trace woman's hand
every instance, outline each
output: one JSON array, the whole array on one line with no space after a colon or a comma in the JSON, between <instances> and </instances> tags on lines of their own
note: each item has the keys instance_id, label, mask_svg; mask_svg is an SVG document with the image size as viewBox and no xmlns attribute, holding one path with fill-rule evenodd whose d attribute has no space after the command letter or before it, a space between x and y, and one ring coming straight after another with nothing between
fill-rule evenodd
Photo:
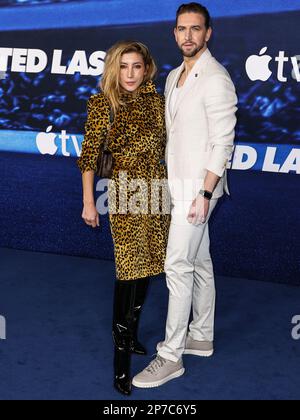
<instances>
[{"instance_id":1,"label":"woman's hand","mask_svg":"<svg viewBox=\"0 0 300 420\"><path fill-rule=\"evenodd\" d=\"M94 203L85 203L84 206L82 214L82 218L85 222L88 225L94 228L100 226L99 215L97 211L96 207Z\"/></svg>"}]
</instances>

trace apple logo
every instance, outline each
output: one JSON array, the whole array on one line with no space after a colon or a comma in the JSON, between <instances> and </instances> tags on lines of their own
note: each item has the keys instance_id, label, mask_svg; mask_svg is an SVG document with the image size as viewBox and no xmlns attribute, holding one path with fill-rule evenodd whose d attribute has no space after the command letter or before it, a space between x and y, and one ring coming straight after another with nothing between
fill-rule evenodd
<instances>
[{"instance_id":1,"label":"apple logo","mask_svg":"<svg viewBox=\"0 0 300 420\"><path fill-rule=\"evenodd\" d=\"M42 132L37 135L36 139L36 143L39 150L41 154L45 154L54 155L57 151L58 148L55 143L56 134L49 132L52 130L52 126L49 126L46 130L46 132Z\"/></svg>"},{"instance_id":2,"label":"apple logo","mask_svg":"<svg viewBox=\"0 0 300 420\"><path fill-rule=\"evenodd\" d=\"M266 53L268 47L264 47L260 52L259 55L253 55L248 58L246 62L246 70L247 74L250 79L250 80L255 81L257 80L266 81L271 77L272 73L269 68L269 64L272 59L272 57L267 55L263 55Z\"/></svg>"}]
</instances>

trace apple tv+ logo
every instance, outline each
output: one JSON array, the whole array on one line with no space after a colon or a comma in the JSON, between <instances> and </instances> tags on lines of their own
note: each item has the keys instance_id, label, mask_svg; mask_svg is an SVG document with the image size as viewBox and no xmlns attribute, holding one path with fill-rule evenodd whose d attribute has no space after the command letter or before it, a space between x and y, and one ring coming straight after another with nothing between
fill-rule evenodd
<instances>
[{"instance_id":1,"label":"apple tv+ logo","mask_svg":"<svg viewBox=\"0 0 300 420\"><path fill-rule=\"evenodd\" d=\"M61 149L61 154L64 156L69 156L72 154L68 150L67 143L71 140L77 157L79 157L81 152L78 141L76 135L67 135L66 131L62 130L60 134L52 133L53 126L48 126L45 132L41 132L37 134L36 139L36 144L39 151L42 155L50 155L52 156L58 153L59 148L57 139L61 140L60 141Z\"/></svg>"},{"instance_id":2,"label":"apple tv+ logo","mask_svg":"<svg viewBox=\"0 0 300 420\"><path fill-rule=\"evenodd\" d=\"M246 62L246 72L248 76L251 81L255 81L259 80L264 82L270 79L273 73L270 69L269 65L274 58L267 54L266 55L268 47L265 47L260 50L259 55L253 55L248 58ZM286 82L289 80L285 75L285 63L291 62L292 66L292 70L291 77L300 83L300 57L298 56L289 57L285 55L285 51L280 51L277 57L275 57L275 62L277 62L277 79L281 82Z\"/></svg>"}]
</instances>

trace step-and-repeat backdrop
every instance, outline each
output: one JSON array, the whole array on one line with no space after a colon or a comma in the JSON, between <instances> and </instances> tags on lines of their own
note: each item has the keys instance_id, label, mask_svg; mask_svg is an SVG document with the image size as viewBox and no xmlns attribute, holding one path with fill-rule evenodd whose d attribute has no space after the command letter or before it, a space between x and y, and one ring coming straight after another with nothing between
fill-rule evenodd
<instances>
[{"instance_id":1,"label":"step-and-repeat backdrop","mask_svg":"<svg viewBox=\"0 0 300 420\"><path fill-rule=\"evenodd\" d=\"M5 0L0 2L0 151L6 153L32 154L39 157L41 168L46 172L51 159L73 159L80 155L86 116L86 102L90 95L98 92L97 86L102 73L106 51L115 42L121 39L135 39L146 43L150 48L157 62L159 70L157 81L159 91L163 92L165 80L169 71L181 63L181 58L173 38L172 31L176 11L181 2L176 0L123 0ZM278 180L288 174L293 181L300 173L300 89L300 2L285 0L208 0L206 4L213 17L214 36L209 47L214 55L228 70L236 86L239 99L238 123L236 134L236 147L231 161L228 165L230 171L258 172L275 174Z\"/></svg>"}]
</instances>

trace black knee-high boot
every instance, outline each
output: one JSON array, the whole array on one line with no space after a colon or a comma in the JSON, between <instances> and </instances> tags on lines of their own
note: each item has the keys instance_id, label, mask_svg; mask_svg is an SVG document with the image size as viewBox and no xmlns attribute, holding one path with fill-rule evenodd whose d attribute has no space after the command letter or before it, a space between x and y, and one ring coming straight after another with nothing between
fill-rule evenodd
<instances>
[{"instance_id":1,"label":"black knee-high boot","mask_svg":"<svg viewBox=\"0 0 300 420\"><path fill-rule=\"evenodd\" d=\"M136 280L128 281L116 281L115 286L113 316L113 337L115 346L114 353L114 387L120 392L126 395L130 395L131 391L131 377L130 373L131 357L131 353L139 354L141 355L146 354L146 349L137 341L137 333L142 307L144 303L149 283L149 277Z\"/></svg>"},{"instance_id":2,"label":"black knee-high boot","mask_svg":"<svg viewBox=\"0 0 300 420\"><path fill-rule=\"evenodd\" d=\"M133 338L134 324L134 306L137 281L116 281L115 286L113 317L113 338L115 346L114 347L114 386L119 392L126 395L130 395L131 391L131 377L130 373L131 357L131 351Z\"/></svg>"},{"instance_id":3,"label":"black knee-high boot","mask_svg":"<svg viewBox=\"0 0 300 420\"><path fill-rule=\"evenodd\" d=\"M146 355L147 351L143 345L139 342L137 337L138 331L139 322L142 309L146 296L148 288L149 282L149 278L145 277L138 280L136 286L136 291L134 303L134 308L133 315L134 313L133 333L133 337L131 349L132 353L140 355Z\"/></svg>"}]
</instances>

